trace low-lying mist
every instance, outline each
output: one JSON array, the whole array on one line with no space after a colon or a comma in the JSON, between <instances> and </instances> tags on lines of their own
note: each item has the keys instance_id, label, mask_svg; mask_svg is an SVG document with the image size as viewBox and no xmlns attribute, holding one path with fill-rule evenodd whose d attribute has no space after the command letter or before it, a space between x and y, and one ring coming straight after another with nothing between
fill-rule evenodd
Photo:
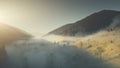
<instances>
[{"instance_id":1,"label":"low-lying mist","mask_svg":"<svg viewBox=\"0 0 120 68\"><path fill-rule=\"evenodd\" d=\"M48 41L52 43L64 44L71 45L76 45L74 43L77 41L82 40L83 40L83 41L88 39L95 38L95 36L101 35L105 33L107 31L104 30L102 30L98 32L97 33L85 36L65 36L52 34L42 37L41 38Z\"/></svg>"},{"instance_id":2,"label":"low-lying mist","mask_svg":"<svg viewBox=\"0 0 120 68\"><path fill-rule=\"evenodd\" d=\"M29 39L27 40L22 40L18 41L6 46L5 48L7 53L8 60L6 64L2 67L5 68L110 68L104 61L104 60L97 58L94 57L85 51L74 46L62 45L55 43L51 43L47 41L43 40L35 39Z\"/></svg>"}]
</instances>

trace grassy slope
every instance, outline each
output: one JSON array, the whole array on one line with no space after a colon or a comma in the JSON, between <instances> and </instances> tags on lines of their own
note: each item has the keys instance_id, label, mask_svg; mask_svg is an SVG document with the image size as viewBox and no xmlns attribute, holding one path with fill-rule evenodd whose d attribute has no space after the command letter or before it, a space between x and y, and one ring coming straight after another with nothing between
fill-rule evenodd
<instances>
[{"instance_id":1,"label":"grassy slope","mask_svg":"<svg viewBox=\"0 0 120 68\"><path fill-rule=\"evenodd\" d=\"M111 63L117 66L120 66L120 30L116 30L112 31L108 31L110 32L106 31L102 31L92 36L88 37L85 38L85 39L77 41L75 44L77 47L82 48L86 50L92 54L93 55L102 59L106 60Z\"/></svg>"}]
</instances>

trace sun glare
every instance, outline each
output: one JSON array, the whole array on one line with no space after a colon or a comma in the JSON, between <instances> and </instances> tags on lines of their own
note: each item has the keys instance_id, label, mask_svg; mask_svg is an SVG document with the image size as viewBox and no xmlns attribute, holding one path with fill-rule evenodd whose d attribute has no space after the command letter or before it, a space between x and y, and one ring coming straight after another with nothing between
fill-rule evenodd
<instances>
[{"instance_id":1,"label":"sun glare","mask_svg":"<svg viewBox=\"0 0 120 68\"><path fill-rule=\"evenodd\" d=\"M4 16L0 16L0 22L5 22L5 17Z\"/></svg>"},{"instance_id":2,"label":"sun glare","mask_svg":"<svg viewBox=\"0 0 120 68\"><path fill-rule=\"evenodd\" d=\"M0 23L5 23L6 21L6 20L5 16L0 15Z\"/></svg>"}]
</instances>

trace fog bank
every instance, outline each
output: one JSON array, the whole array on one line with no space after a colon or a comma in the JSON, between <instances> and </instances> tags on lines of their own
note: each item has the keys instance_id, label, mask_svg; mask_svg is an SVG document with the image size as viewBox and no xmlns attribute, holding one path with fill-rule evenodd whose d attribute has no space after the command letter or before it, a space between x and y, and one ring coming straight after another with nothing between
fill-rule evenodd
<instances>
[{"instance_id":1,"label":"fog bank","mask_svg":"<svg viewBox=\"0 0 120 68\"><path fill-rule=\"evenodd\" d=\"M27 40L24 40L18 41L14 43L13 43L10 45L6 46L6 49L8 57L8 61L4 68L111 68L107 65L106 65L104 61L100 59L94 57L89 54L85 51L74 46L62 45L60 45L56 43L51 43L43 40L35 39L31 39Z\"/></svg>"}]
</instances>

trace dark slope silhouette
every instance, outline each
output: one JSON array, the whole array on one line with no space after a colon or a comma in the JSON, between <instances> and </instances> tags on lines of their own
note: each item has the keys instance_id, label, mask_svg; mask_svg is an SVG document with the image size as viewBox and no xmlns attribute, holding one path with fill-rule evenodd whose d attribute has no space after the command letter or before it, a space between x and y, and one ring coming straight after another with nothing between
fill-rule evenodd
<instances>
[{"instance_id":1,"label":"dark slope silhouette","mask_svg":"<svg viewBox=\"0 0 120 68\"><path fill-rule=\"evenodd\" d=\"M21 30L11 26L4 24L0 23L0 44L3 44L4 45L15 41L21 39L25 38L29 38L32 37L32 36L25 32Z\"/></svg>"},{"instance_id":2,"label":"dark slope silhouette","mask_svg":"<svg viewBox=\"0 0 120 68\"><path fill-rule=\"evenodd\" d=\"M89 16L79 21L78 21L75 23L68 24L59 28L48 33L49 34L63 35L66 36L75 36L80 35L78 36L83 36L94 33L109 26L113 21L113 20L116 16L120 14L120 12L119 11L109 10L102 10L102 11L92 14Z\"/></svg>"},{"instance_id":3,"label":"dark slope silhouette","mask_svg":"<svg viewBox=\"0 0 120 68\"><path fill-rule=\"evenodd\" d=\"M25 39L26 37L26 39L32 37L32 36L23 31L20 30L11 26L1 23L0 24L0 65L4 64L4 63L7 59L7 55L5 49L5 45L9 44L10 43L14 42L21 39Z\"/></svg>"}]
</instances>

